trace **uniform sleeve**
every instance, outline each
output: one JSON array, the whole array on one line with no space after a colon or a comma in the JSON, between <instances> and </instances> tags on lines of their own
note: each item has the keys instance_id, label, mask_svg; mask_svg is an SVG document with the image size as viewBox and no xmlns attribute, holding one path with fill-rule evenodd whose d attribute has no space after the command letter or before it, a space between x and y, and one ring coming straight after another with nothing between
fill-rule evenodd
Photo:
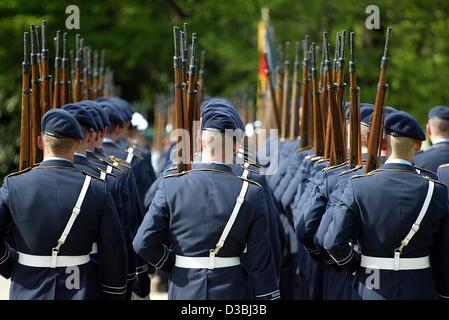
<instances>
[{"instance_id":1,"label":"uniform sleeve","mask_svg":"<svg viewBox=\"0 0 449 320\"><path fill-rule=\"evenodd\" d=\"M9 209L8 184L8 178L6 178L4 183L0 190L0 275L8 279L10 278L13 269L17 261L17 253L3 240L6 235L7 231L12 219L11 217L11 213Z\"/></svg>"},{"instance_id":2,"label":"uniform sleeve","mask_svg":"<svg viewBox=\"0 0 449 320\"><path fill-rule=\"evenodd\" d=\"M278 300L280 296L275 269L275 265L272 250L269 240L269 215L265 197L261 189L258 199L258 207L248 233L247 244L247 251L245 259L245 263L255 298L259 300Z\"/></svg>"},{"instance_id":3,"label":"uniform sleeve","mask_svg":"<svg viewBox=\"0 0 449 320\"><path fill-rule=\"evenodd\" d=\"M156 269L161 269L169 274L174 264L174 256L169 247L169 212L168 205L166 200L165 183L162 182L144 219L134 239L133 244L135 252Z\"/></svg>"},{"instance_id":4,"label":"uniform sleeve","mask_svg":"<svg viewBox=\"0 0 449 320\"><path fill-rule=\"evenodd\" d=\"M359 210L355 200L352 182L349 182L340 201L336 205L334 209L333 223L325 236L324 243L325 248L338 265L350 272L355 271L360 265L360 256L351 247L349 243L354 237L356 222L359 215Z\"/></svg>"},{"instance_id":5,"label":"uniform sleeve","mask_svg":"<svg viewBox=\"0 0 449 320\"><path fill-rule=\"evenodd\" d=\"M431 257L431 261L432 269L434 275L435 281L440 297L444 299L449 299L449 256L448 252L449 244L449 205L447 201L445 201L443 206L438 211L443 213L443 217L441 221L440 228L435 240L435 245L432 251ZM444 188L443 194L446 195L447 193L446 188Z\"/></svg>"},{"instance_id":6,"label":"uniform sleeve","mask_svg":"<svg viewBox=\"0 0 449 320\"><path fill-rule=\"evenodd\" d=\"M101 281L103 297L106 299L124 299L127 286L127 252L124 235L121 226L117 211L111 194L108 191L105 198L104 208L100 216L99 227L98 254L101 272Z\"/></svg>"}]
</instances>

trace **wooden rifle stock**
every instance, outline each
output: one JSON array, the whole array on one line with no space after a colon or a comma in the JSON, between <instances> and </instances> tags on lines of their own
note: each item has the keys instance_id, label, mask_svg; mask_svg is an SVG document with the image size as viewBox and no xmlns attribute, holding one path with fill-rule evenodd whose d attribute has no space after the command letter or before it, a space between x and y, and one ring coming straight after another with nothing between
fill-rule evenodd
<instances>
[{"instance_id":1,"label":"wooden rifle stock","mask_svg":"<svg viewBox=\"0 0 449 320\"><path fill-rule=\"evenodd\" d=\"M339 49L337 62L336 69L336 73L337 79L336 77L337 93L337 105L340 112L340 117L342 124L342 130L344 146L344 149L347 150L346 125L346 117L345 98L345 94L346 84L344 81L344 74L345 58L344 54L346 38L346 31L343 31L340 36L339 43Z\"/></svg>"},{"instance_id":2,"label":"wooden rifle stock","mask_svg":"<svg viewBox=\"0 0 449 320\"><path fill-rule=\"evenodd\" d=\"M291 101L292 113L290 124L290 131L289 136L290 140L296 139L298 135L299 123L299 116L298 118L299 112L299 55L300 43L296 41L295 50L295 57L293 67L292 93Z\"/></svg>"},{"instance_id":3,"label":"wooden rifle stock","mask_svg":"<svg viewBox=\"0 0 449 320\"><path fill-rule=\"evenodd\" d=\"M54 83L53 104L53 108L60 108L61 106L61 76L62 60L60 56L59 57L60 37L60 31L58 30L56 35L55 42L55 74Z\"/></svg>"},{"instance_id":4,"label":"wooden rifle stock","mask_svg":"<svg viewBox=\"0 0 449 320\"><path fill-rule=\"evenodd\" d=\"M83 82L81 76L82 78L82 44L79 33L76 36L76 48L75 69L73 81L73 91L72 89L73 96L72 100L74 103L78 102L82 100L82 90Z\"/></svg>"},{"instance_id":5,"label":"wooden rifle stock","mask_svg":"<svg viewBox=\"0 0 449 320\"><path fill-rule=\"evenodd\" d=\"M373 115L373 119L371 124L369 141L368 142L368 148L366 164L366 174L377 168L378 164L378 156L382 131L383 117L383 107L385 107L387 87L386 80L388 63L389 59L388 52L388 44L391 32L391 27L387 27L384 51L381 62L379 80L376 95Z\"/></svg>"},{"instance_id":6,"label":"wooden rifle stock","mask_svg":"<svg viewBox=\"0 0 449 320\"><path fill-rule=\"evenodd\" d=\"M199 77L198 82L198 89L197 100L199 115L201 112L201 105L203 101L204 94L204 90L205 66L205 62L206 52L203 50L201 53L200 64L200 68L198 74ZM199 121L199 117L198 119L194 119L198 121Z\"/></svg>"},{"instance_id":7,"label":"wooden rifle stock","mask_svg":"<svg viewBox=\"0 0 449 320\"><path fill-rule=\"evenodd\" d=\"M332 73L330 69L329 54L327 47L325 46L326 50L325 55L325 65L324 70L326 74L328 91L328 101L329 107L328 114L330 114L331 128L331 158L330 164L331 166L336 165L342 163L346 160L346 150L344 150L344 144L342 135L342 131L340 117L340 111L336 103L336 87L332 80L333 80ZM326 31L323 35L327 44L327 34Z\"/></svg>"},{"instance_id":8,"label":"wooden rifle stock","mask_svg":"<svg viewBox=\"0 0 449 320\"><path fill-rule=\"evenodd\" d=\"M31 160L30 119L30 96L31 92L30 85L30 65L28 49L27 45L28 41L28 32L24 32L24 59L22 65L22 94L21 117L20 144L20 157L19 170L23 170L30 167Z\"/></svg>"},{"instance_id":9,"label":"wooden rifle stock","mask_svg":"<svg viewBox=\"0 0 449 320\"><path fill-rule=\"evenodd\" d=\"M184 85L182 59L179 46L180 38L180 33L179 28L175 26L173 30L174 32L174 47L175 51L174 58L174 69L175 91L175 124L177 130L181 130L177 138L176 153L177 151L177 168L178 172L182 172L188 169L187 165L186 152L186 142L184 123L184 114L183 101L184 103L183 88Z\"/></svg>"},{"instance_id":10,"label":"wooden rifle stock","mask_svg":"<svg viewBox=\"0 0 449 320\"><path fill-rule=\"evenodd\" d=\"M196 140L196 132L194 132L193 124L194 120L201 118L199 112L197 109L196 99L197 91L197 81L196 77L197 73L196 58L197 37L194 32L192 35L192 40L190 60L188 75L187 101L188 127L187 127L190 138L190 147L189 162L193 162L194 151L194 147Z\"/></svg>"},{"instance_id":11,"label":"wooden rifle stock","mask_svg":"<svg viewBox=\"0 0 449 320\"><path fill-rule=\"evenodd\" d=\"M284 67L283 80L282 103L282 107L281 130L281 139L287 139L287 133L289 128L288 123L290 119L289 96L289 85L290 65L290 61L288 60L289 46L289 42L286 42L284 52Z\"/></svg>"},{"instance_id":12,"label":"wooden rifle stock","mask_svg":"<svg viewBox=\"0 0 449 320\"><path fill-rule=\"evenodd\" d=\"M311 48L311 86L312 92L313 112L314 134L314 147L316 156L324 156L324 131L322 115L322 109L320 103L320 93L318 87L318 78L316 66L316 48L315 43L312 43Z\"/></svg>"},{"instance_id":13,"label":"wooden rifle stock","mask_svg":"<svg viewBox=\"0 0 449 320\"><path fill-rule=\"evenodd\" d=\"M350 147L349 160L350 167L353 168L362 163L361 151L361 147L360 108L360 89L357 84L356 73L356 63L354 47L355 47L354 38L354 32L351 32L349 42L350 40L350 58L349 67L350 89L350 136L349 143Z\"/></svg>"}]
</instances>

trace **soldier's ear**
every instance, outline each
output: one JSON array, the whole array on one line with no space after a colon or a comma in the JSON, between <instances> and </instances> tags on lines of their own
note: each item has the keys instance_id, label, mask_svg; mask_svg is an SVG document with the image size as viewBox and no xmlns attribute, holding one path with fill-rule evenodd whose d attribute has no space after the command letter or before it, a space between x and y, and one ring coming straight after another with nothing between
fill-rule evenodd
<instances>
[{"instance_id":1,"label":"soldier's ear","mask_svg":"<svg viewBox=\"0 0 449 320\"><path fill-rule=\"evenodd\" d=\"M415 147L415 152L419 152L421 150L422 146L422 140L421 142L420 140L416 142Z\"/></svg>"},{"instance_id":2,"label":"soldier's ear","mask_svg":"<svg viewBox=\"0 0 449 320\"><path fill-rule=\"evenodd\" d=\"M43 150L44 148L43 140L41 136L38 136L37 139L37 144L39 149Z\"/></svg>"},{"instance_id":3,"label":"soldier's ear","mask_svg":"<svg viewBox=\"0 0 449 320\"><path fill-rule=\"evenodd\" d=\"M432 133L431 132L431 128L428 122L426 125L426 134L429 138L430 137Z\"/></svg>"}]
</instances>

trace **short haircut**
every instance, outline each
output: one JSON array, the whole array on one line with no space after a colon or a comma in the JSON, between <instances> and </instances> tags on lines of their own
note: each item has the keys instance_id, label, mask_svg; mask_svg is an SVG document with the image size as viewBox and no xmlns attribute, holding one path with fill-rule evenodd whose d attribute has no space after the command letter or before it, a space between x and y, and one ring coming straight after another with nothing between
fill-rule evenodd
<instances>
[{"instance_id":1,"label":"short haircut","mask_svg":"<svg viewBox=\"0 0 449 320\"><path fill-rule=\"evenodd\" d=\"M411 151L415 148L417 141L417 140L407 137L395 137L391 135L387 134L386 135L386 139L387 145L391 150L396 152L400 154L403 154Z\"/></svg>"},{"instance_id":2,"label":"short haircut","mask_svg":"<svg viewBox=\"0 0 449 320\"><path fill-rule=\"evenodd\" d=\"M449 120L444 119L434 117L436 118L430 118L428 122L430 126L433 135L437 136L441 136L449 138Z\"/></svg>"},{"instance_id":3,"label":"short haircut","mask_svg":"<svg viewBox=\"0 0 449 320\"><path fill-rule=\"evenodd\" d=\"M60 154L67 153L73 149L75 145L76 140L72 138L66 137L57 137L53 136L43 133L42 138L45 148L49 148L52 152Z\"/></svg>"}]
</instances>

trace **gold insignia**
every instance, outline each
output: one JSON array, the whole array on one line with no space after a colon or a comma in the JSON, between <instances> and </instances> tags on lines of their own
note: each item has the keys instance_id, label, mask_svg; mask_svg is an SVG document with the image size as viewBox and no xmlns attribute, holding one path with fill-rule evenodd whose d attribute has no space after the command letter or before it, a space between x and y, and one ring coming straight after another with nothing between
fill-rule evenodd
<instances>
[{"instance_id":1,"label":"gold insignia","mask_svg":"<svg viewBox=\"0 0 449 320\"><path fill-rule=\"evenodd\" d=\"M345 175L345 174L353 172L363 167L362 165L357 165L357 166L348 170L344 171L339 174L339 176Z\"/></svg>"},{"instance_id":2,"label":"gold insignia","mask_svg":"<svg viewBox=\"0 0 449 320\"><path fill-rule=\"evenodd\" d=\"M343 163L332 166L322 169L322 172L326 172L330 170L338 168L347 164L349 163L347 162L343 162Z\"/></svg>"},{"instance_id":3,"label":"gold insignia","mask_svg":"<svg viewBox=\"0 0 449 320\"><path fill-rule=\"evenodd\" d=\"M101 172L103 172L108 175L110 175L117 178L117 174L116 176L115 174L111 172L112 173L109 173L105 170L101 169L100 167L96 166L96 169Z\"/></svg>"},{"instance_id":4,"label":"gold insignia","mask_svg":"<svg viewBox=\"0 0 449 320\"><path fill-rule=\"evenodd\" d=\"M25 169L20 171L14 172L6 176L8 177L15 176L29 171L33 168L29 167Z\"/></svg>"},{"instance_id":5,"label":"gold insignia","mask_svg":"<svg viewBox=\"0 0 449 320\"><path fill-rule=\"evenodd\" d=\"M82 172L87 175L92 177L100 181L104 182L100 177L96 176L95 175L84 170Z\"/></svg>"}]
</instances>

